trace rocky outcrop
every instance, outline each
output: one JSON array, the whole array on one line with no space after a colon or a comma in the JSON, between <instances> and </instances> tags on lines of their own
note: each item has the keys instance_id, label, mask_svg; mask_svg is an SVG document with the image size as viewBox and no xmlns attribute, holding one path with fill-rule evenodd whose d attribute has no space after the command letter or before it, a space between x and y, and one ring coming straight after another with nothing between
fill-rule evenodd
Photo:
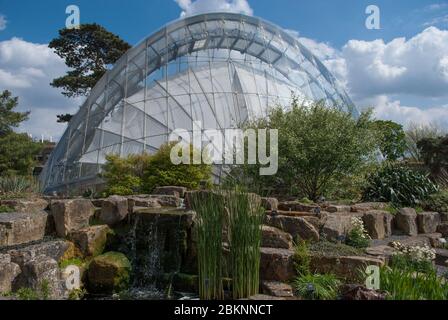
<instances>
[{"instance_id":1,"label":"rocky outcrop","mask_svg":"<svg viewBox=\"0 0 448 320\"><path fill-rule=\"evenodd\" d=\"M291 280L295 277L294 258L294 250L271 248L261 248L260 271L260 279L274 281L287 282Z\"/></svg>"},{"instance_id":2,"label":"rocky outcrop","mask_svg":"<svg viewBox=\"0 0 448 320\"><path fill-rule=\"evenodd\" d=\"M110 226L113 226L124 220L127 216L129 211L128 200L127 198L120 196L113 196L102 200L101 207L101 211L99 217L101 222Z\"/></svg>"},{"instance_id":3,"label":"rocky outcrop","mask_svg":"<svg viewBox=\"0 0 448 320\"><path fill-rule=\"evenodd\" d=\"M439 213L435 212L422 212L417 215L418 231L425 234L430 233L435 233L441 221Z\"/></svg>"},{"instance_id":4,"label":"rocky outcrop","mask_svg":"<svg viewBox=\"0 0 448 320\"><path fill-rule=\"evenodd\" d=\"M161 208L161 206L157 199L153 198L146 198L135 196L131 196L133 197L128 197L129 214L130 213L134 213L136 209L137 210L141 208Z\"/></svg>"},{"instance_id":5,"label":"rocky outcrop","mask_svg":"<svg viewBox=\"0 0 448 320\"><path fill-rule=\"evenodd\" d=\"M11 261L11 257L7 254L0 254L0 295L11 292L13 283L18 275L20 274L21 270L18 264Z\"/></svg>"},{"instance_id":6,"label":"rocky outcrop","mask_svg":"<svg viewBox=\"0 0 448 320\"><path fill-rule=\"evenodd\" d=\"M262 281L261 284L262 293L270 296L279 297L293 297L293 288L288 284L276 281Z\"/></svg>"},{"instance_id":7,"label":"rocky outcrop","mask_svg":"<svg viewBox=\"0 0 448 320\"><path fill-rule=\"evenodd\" d=\"M369 289L365 287L357 285L352 285L348 284L350 285L346 285L341 288L341 298L344 300L350 301L357 300L366 300L370 301L377 300L386 300L386 294L375 290Z\"/></svg>"},{"instance_id":8,"label":"rocky outcrop","mask_svg":"<svg viewBox=\"0 0 448 320\"><path fill-rule=\"evenodd\" d=\"M287 216L278 215L276 216L266 216L266 224L282 230L288 233L295 239L298 237L303 240L319 241L319 233L314 226L303 218L299 217Z\"/></svg>"},{"instance_id":9,"label":"rocky outcrop","mask_svg":"<svg viewBox=\"0 0 448 320\"><path fill-rule=\"evenodd\" d=\"M418 234L417 221L417 214L414 208L401 208L395 217L396 225L397 229L404 233L405 234L410 236L414 236Z\"/></svg>"},{"instance_id":10,"label":"rocky outcrop","mask_svg":"<svg viewBox=\"0 0 448 320\"><path fill-rule=\"evenodd\" d=\"M385 238L388 238L392 236L393 232L394 225L394 221L395 217L390 213L388 212L384 212L384 218L385 234Z\"/></svg>"},{"instance_id":11,"label":"rocky outcrop","mask_svg":"<svg viewBox=\"0 0 448 320\"><path fill-rule=\"evenodd\" d=\"M347 205L330 205L326 207L325 206L325 211L330 212L328 213L345 212L350 212L351 210L351 206Z\"/></svg>"},{"instance_id":12,"label":"rocky outcrop","mask_svg":"<svg viewBox=\"0 0 448 320\"><path fill-rule=\"evenodd\" d=\"M76 231L75 231L70 234L70 238L76 245L80 250L84 256L90 257L94 257L100 255L104 251L107 241L108 235L113 231L106 225L99 225L97 226L93 226Z\"/></svg>"},{"instance_id":13,"label":"rocky outcrop","mask_svg":"<svg viewBox=\"0 0 448 320\"><path fill-rule=\"evenodd\" d=\"M367 231L372 239L384 239L385 237L385 232L386 228L384 222L385 222L385 218L384 217L385 213L382 211L367 211L363 216L362 220L363 218L364 225Z\"/></svg>"},{"instance_id":14,"label":"rocky outcrop","mask_svg":"<svg viewBox=\"0 0 448 320\"><path fill-rule=\"evenodd\" d=\"M89 219L95 213L95 208L89 199L74 199L72 200L58 200L52 201L50 206L52 215L55 223L55 228L58 236L63 238L69 235L71 231L76 231L85 228L89 226Z\"/></svg>"},{"instance_id":15,"label":"rocky outcrop","mask_svg":"<svg viewBox=\"0 0 448 320\"><path fill-rule=\"evenodd\" d=\"M16 199L4 200L0 200L0 205L2 206L6 206L12 208L15 212L26 213L30 213L39 212L44 210L48 208L48 203L45 199L37 198L32 198L30 199Z\"/></svg>"},{"instance_id":16,"label":"rocky outcrop","mask_svg":"<svg viewBox=\"0 0 448 320\"><path fill-rule=\"evenodd\" d=\"M261 246L263 247L276 248L291 249L293 245L292 244L292 236L288 233L274 227L268 226L262 226L262 242Z\"/></svg>"},{"instance_id":17,"label":"rocky outcrop","mask_svg":"<svg viewBox=\"0 0 448 320\"><path fill-rule=\"evenodd\" d=\"M90 264L87 273L89 291L93 293L106 293L119 292L128 288L130 279L131 265L128 259L122 253L112 252L108 252L93 259Z\"/></svg>"},{"instance_id":18,"label":"rocky outcrop","mask_svg":"<svg viewBox=\"0 0 448 320\"><path fill-rule=\"evenodd\" d=\"M391 257L395 254L396 254L397 250L390 246L384 245L379 245L377 246L369 247L365 249L366 254L377 258L382 260L386 262L390 261Z\"/></svg>"},{"instance_id":19,"label":"rocky outcrop","mask_svg":"<svg viewBox=\"0 0 448 320\"><path fill-rule=\"evenodd\" d=\"M166 186L162 187L157 187L152 193L152 194L157 195L168 195L184 198L186 191L187 193L187 188L183 187L171 186Z\"/></svg>"},{"instance_id":20,"label":"rocky outcrop","mask_svg":"<svg viewBox=\"0 0 448 320\"><path fill-rule=\"evenodd\" d=\"M262 197L261 200L261 204L264 209L269 210L278 210L278 201L276 198L268 197Z\"/></svg>"},{"instance_id":21,"label":"rocky outcrop","mask_svg":"<svg viewBox=\"0 0 448 320\"><path fill-rule=\"evenodd\" d=\"M45 236L46 227L48 218L48 214L42 210L38 212L30 213L0 213L0 246L9 246L18 245L40 240Z\"/></svg>"}]
</instances>

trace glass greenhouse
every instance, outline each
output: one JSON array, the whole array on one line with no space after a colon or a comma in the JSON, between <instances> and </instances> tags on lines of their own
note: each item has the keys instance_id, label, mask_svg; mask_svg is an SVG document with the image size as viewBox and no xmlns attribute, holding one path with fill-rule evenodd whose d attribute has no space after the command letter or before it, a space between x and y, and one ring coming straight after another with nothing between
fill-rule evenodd
<instances>
[{"instance_id":1,"label":"glass greenhouse","mask_svg":"<svg viewBox=\"0 0 448 320\"><path fill-rule=\"evenodd\" d=\"M118 154L124 156L134 153L155 152L161 144L167 142L170 132L178 128L192 130L193 121L201 121L205 129L224 129L237 127L246 120L265 116L271 107L279 105L288 106L293 94L304 102L322 100L349 112L355 117L359 114L348 96L323 64L293 36L275 25L257 18L232 13L213 13L190 17L173 22L150 36L126 53L98 83L71 122L51 156L41 176L45 192L64 191L74 188L102 183L98 176L107 154Z\"/></svg>"}]
</instances>

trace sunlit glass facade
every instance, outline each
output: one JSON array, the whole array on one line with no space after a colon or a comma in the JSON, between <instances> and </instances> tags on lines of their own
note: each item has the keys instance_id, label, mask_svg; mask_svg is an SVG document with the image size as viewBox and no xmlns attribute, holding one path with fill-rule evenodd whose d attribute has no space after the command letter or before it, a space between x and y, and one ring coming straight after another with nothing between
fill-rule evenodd
<instances>
[{"instance_id":1,"label":"sunlit glass facade","mask_svg":"<svg viewBox=\"0 0 448 320\"><path fill-rule=\"evenodd\" d=\"M238 127L247 120L266 116L270 108L280 105L287 107L290 103L292 94L305 102L323 100L330 106L335 106L348 112L357 117L358 113L351 100L323 64L295 38L277 26L257 18L228 13L214 13L191 17L173 22L152 35L127 52L97 84L68 127L50 158L41 176L45 192L68 190L77 186L101 183L98 176L107 154L118 154L122 156L137 153L156 151L160 145L168 141L169 134L175 129L192 130L194 121L201 121L205 129L222 129Z\"/></svg>"}]
</instances>

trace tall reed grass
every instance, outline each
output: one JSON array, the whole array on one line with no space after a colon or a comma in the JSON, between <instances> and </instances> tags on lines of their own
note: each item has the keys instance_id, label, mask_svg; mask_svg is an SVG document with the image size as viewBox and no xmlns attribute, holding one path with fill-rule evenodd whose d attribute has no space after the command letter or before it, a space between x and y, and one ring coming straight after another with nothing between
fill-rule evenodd
<instances>
[{"instance_id":1,"label":"tall reed grass","mask_svg":"<svg viewBox=\"0 0 448 320\"><path fill-rule=\"evenodd\" d=\"M196 212L196 235L198 255L199 287L199 295L202 300L223 299L224 295L222 278L223 274L223 264L222 235L224 224L224 201L222 195L213 193L203 192L197 192L192 195L192 207Z\"/></svg>"},{"instance_id":2,"label":"tall reed grass","mask_svg":"<svg viewBox=\"0 0 448 320\"><path fill-rule=\"evenodd\" d=\"M21 176L5 176L0 178L0 195L16 195L26 193L38 193L40 190L39 182L35 177Z\"/></svg>"},{"instance_id":3,"label":"tall reed grass","mask_svg":"<svg viewBox=\"0 0 448 320\"><path fill-rule=\"evenodd\" d=\"M230 266L232 277L232 293L234 299L246 298L259 293L259 277L260 257L261 235L261 226L263 221L264 211L261 206L259 198L253 194L249 194L238 188L234 188L234 190L226 192L226 203L229 239L230 253Z\"/></svg>"}]
</instances>

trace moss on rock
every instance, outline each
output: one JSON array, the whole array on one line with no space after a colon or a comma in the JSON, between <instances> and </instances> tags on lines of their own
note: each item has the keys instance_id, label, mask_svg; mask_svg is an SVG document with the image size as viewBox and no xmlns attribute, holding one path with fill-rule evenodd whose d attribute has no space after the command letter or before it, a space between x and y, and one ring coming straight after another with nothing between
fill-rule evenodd
<instances>
[{"instance_id":1,"label":"moss on rock","mask_svg":"<svg viewBox=\"0 0 448 320\"><path fill-rule=\"evenodd\" d=\"M131 268L131 264L128 259L124 254L116 252L108 252L104 254L96 257L90 262L87 275L88 277L88 288L91 293L108 293L119 292L125 290L129 287Z\"/></svg>"}]
</instances>

